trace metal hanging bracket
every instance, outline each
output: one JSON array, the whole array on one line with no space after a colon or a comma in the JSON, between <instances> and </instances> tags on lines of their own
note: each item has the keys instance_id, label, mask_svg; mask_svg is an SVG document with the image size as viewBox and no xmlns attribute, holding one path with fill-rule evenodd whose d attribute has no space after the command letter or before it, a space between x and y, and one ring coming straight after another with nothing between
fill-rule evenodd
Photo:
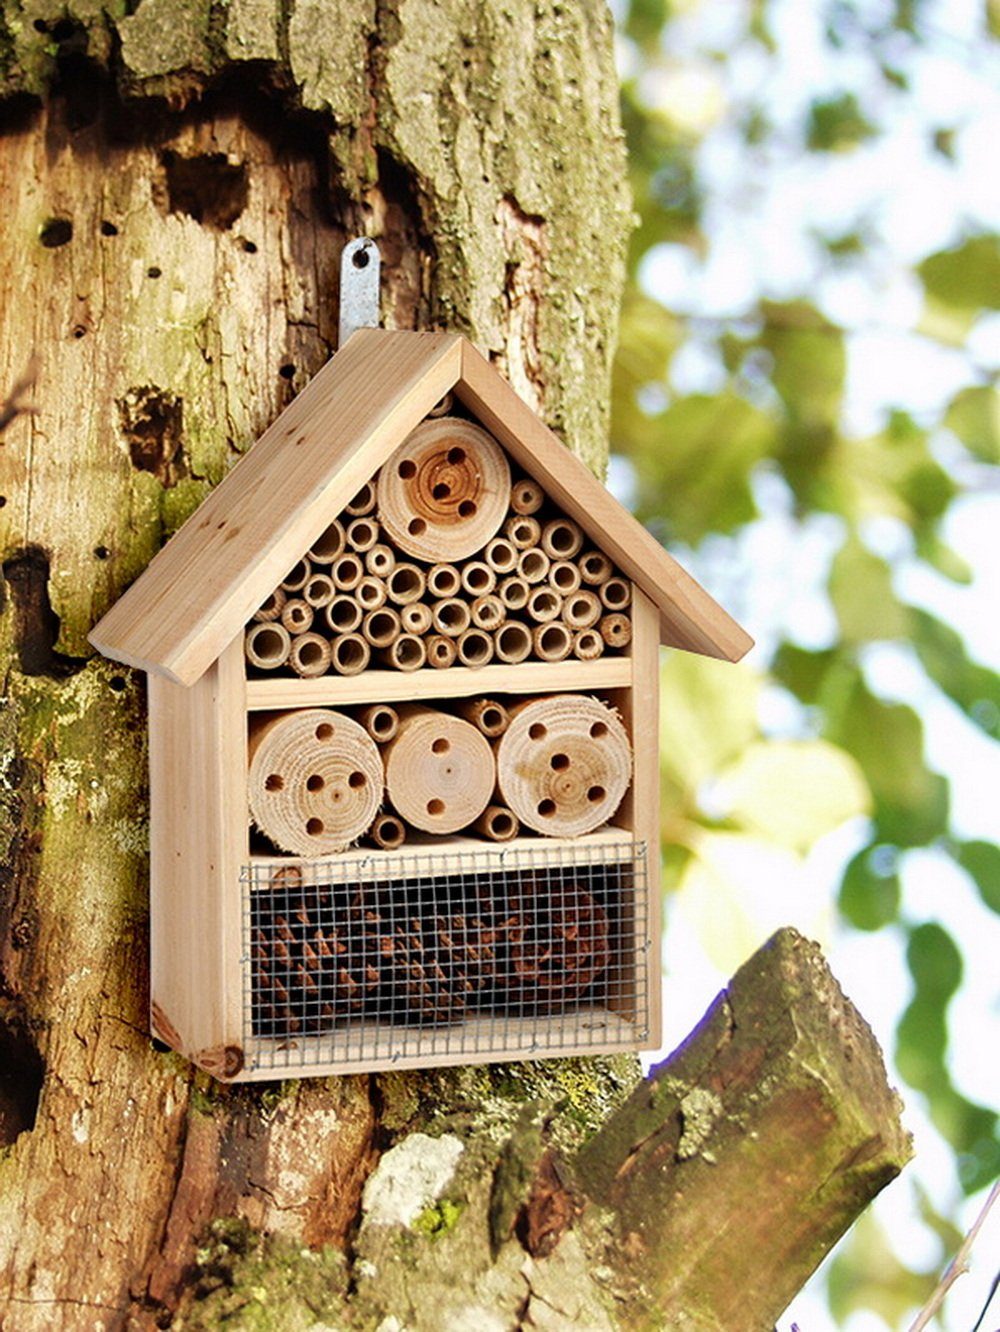
<instances>
[{"instance_id":1,"label":"metal hanging bracket","mask_svg":"<svg viewBox=\"0 0 1000 1332\"><path fill-rule=\"evenodd\" d=\"M338 345L342 347L350 336L359 328L374 328L379 326L380 318L379 302L381 257L376 241L366 237L353 239L342 251L340 276L339 338Z\"/></svg>"}]
</instances>

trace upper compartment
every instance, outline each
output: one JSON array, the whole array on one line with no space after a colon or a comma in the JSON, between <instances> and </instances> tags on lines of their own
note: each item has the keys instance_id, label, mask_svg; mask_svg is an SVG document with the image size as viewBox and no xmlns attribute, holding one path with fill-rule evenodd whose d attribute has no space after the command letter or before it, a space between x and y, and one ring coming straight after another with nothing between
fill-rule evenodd
<instances>
[{"instance_id":1,"label":"upper compartment","mask_svg":"<svg viewBox=\"0 0 1000 1332\"><path fill-rule=\"evenodd\" d=\"M105 655L187 685L197 680L228 646L301 556L318 542L332 520L395 453L443 396L451 391L522 472L538 480L552 504L581 527L588 544L606 552L625 577L642 589L660 611L663 642L702 654L736 660L751 646L751 639L655 541L526 406L470 344L457 335L362 330L356 333L297 397L96 626L90 640Z\"/></svg>"}]
</instances>

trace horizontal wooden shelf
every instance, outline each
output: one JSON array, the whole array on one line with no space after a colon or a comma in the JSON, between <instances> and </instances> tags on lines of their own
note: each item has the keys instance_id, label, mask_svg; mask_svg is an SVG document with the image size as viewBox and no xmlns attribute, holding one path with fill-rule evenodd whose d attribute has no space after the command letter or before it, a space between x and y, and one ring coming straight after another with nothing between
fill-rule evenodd
<instances>
[{"instance_id":1,"label":"horizontal wooden shelf","mask_svg":"<svg viewBox=\"0 0 1000 1332\"><path fill-rule=\"evenodd\" d=\"M500 870L552 866L562 861L603 864L628 863L635 859L638 849L628 830L608 824L592 833L574 838L555 838L540 836L520 836L502 844L471 836L412 836L403 847L391 850L355 848L333 857L310 859L276 855L256 855L249 858L250 876L254 883L265 886L269 869L292 865L301 866L306 883L356 882L360 879L375 881L387 876L451 877L468 873L486 873Z\"/></svg>"},{"instance_id":2,"label":"horizontal wooden shelf","mask_svg":"<svg viewBox=\"0 0 1000 1332\"><path fill-rule=\"evenodd\" d=\"M425 1066L432 1055L435 1066L462 1064L492 1057L505 1060L539 1059L548 1055L593 1055L621 1049L651 1048L648 1028L632 1023L606 1008L584 1006L556 1015L523 1019L476 1014L459 1026L395 1027L365 1021L350 1023L322 1036L252 1039L246 1049L247 1065L235 1080L252 1081L347 1072L356 1069L403 1069Z\"/></svg>"},{"instance_id":3,"label":"horizontal wooden shelf","mask_svg":"<svg viewBox=\"0 0 1000 1332\"><path fill-rule=\"evenodd\" d=\"M367 702L396 702L456 697L485 696L514 692L523 695L550 692L588 692L631 686L633 665L630 656L601 657L593 661L527 662L516 665L496 664L478 668L454 667L439 671L425 668L414 672L374 669L352 676L327 675L316 679L250 679L247 683L247 705L250 710L272 710L316 706L343 706Z\"/></svg>"}]
</instances>

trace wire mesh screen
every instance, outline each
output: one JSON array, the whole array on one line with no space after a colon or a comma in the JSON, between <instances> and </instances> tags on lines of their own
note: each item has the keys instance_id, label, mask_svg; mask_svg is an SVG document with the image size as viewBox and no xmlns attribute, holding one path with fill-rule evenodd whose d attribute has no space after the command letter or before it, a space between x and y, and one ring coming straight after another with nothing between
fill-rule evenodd
<instances>
[{"instance_id":1,"label":"wire mesh screen","mask_svg":"<svg viewBox=\"0 0 1000 1332\"><path fill-rule=\"evenodd\" d=\"M362 854L321 862L247 865L243 875L244 1048L250 1068L284 1071L324 1063L355 1071L399 1062L473 1062L638 1046L648 1035L648 969L650 958L645 845L627 839L597 846L393 854L390 879L384 855Z\"/></svg>"}]
</instances>

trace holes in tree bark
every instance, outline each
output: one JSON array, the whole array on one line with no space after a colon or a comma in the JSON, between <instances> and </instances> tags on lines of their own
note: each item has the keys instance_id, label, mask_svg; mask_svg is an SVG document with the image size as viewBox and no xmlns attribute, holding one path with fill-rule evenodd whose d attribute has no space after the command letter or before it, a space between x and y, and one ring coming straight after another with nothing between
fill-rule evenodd
<instances>
[{"instance_id":1,"label":"holes in tree bark","mask_svg":"<svg viewBox=\"0 0 1000 1332\"><path fill-rule=\"evenodd\" d=\"M45 1065L25 1025L15 1019L0 1019L0 1147L10 1146L24 1132L29 1131L34 1127L40 1095L45 1075Z\"/></svg>"},{"instance_id":2,"label":"holes in tree bark","mask_svg":"<svg viewBox=\"0 0 1000 1332\"><path fill-rule=\"evenodd\" d=\"M42 225L39 232L39 241L44 248L58 248L70 242L73 235L73 224L71 219L62 217L53 217L46 220Z\"/></svg>"},{"instance_id":3,"label":"holes in tree bark","mask_svg":"<svg viewBox=\"0 0 1000 1332\"><path fill-rule=\"evenodd\" d=\"M245 162L232 163L224 153L204 154L186 157L167 149L161 157L166 179L168 212L187 214L204 225L220 230L229 230L245 210L249 189L249 175Z\"/></svg>"},{"instance_id":4,"label":"holes in tree bark","mask_svg":"<svg viewBox=\"0 0 1000 1332\"><path fill-rule=\"evenodd\" d=\"M123 432L135 469L153 473L165 488L172 487L187 474L182 444L183 422L183 398L153 385L131 388L123 398L117 400Z\"/></svg>"},{"instance_id":5,"label":"holes in tree bark","mask_svg":"<svg viewBox=\"0 0 1000 1332\"><path fill-rule=\"evenodd\" d=\"M50 568L49 556L41 547L29 546L11 556L3 565L3 575L13 603L15 645L21 670L25 675L64 678L81 669L85 661L57 652L54 648L59 636L60 620L51 607L48 588Z\"/></svg>"}]
</instances>

